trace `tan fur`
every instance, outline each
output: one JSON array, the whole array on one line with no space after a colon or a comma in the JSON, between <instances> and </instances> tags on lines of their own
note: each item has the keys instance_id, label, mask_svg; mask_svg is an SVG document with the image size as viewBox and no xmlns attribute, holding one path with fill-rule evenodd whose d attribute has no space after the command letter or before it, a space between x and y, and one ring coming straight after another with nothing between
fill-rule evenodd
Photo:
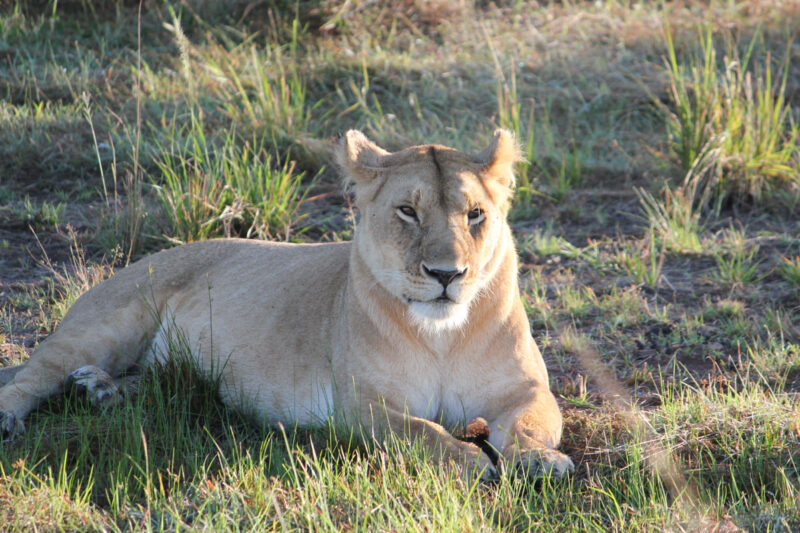
<instances>
[{"instance_id":1,"label":"tan fur","mask_svg":"<svg viewBox=\"0 0 800 533\"><path fill-rule=\"evenodd\" d=\"M518 291L516 250L506 218L518 151L510 133L497 131L489 147L475 156L441 146L419 146L388 154L356 131L348 132L337 149L338 162L355 190L360 219L353 243L295 245L241 240L216 240L181 246L145 258L83 295L70 310L57 331L39 346L27 364L0 391L0 409L8 420L20 421L44 398L61 390L70 372L90 364L115 377L133 365L162 358L170 332L180 331L203 369L221 372L223 401L249 411L266 422L308 426L325 423L330 417L361 426L378 437L389 430L421 437L438 457L453 460L471 472L494 473L490 459L474 444L455 439L447 430L480 416L487 421L491 445L533 477L549 470L559 475L573 468L570 459L555 450L560 440L562 422L540 354L532 338ZM435 271L463 272L445 286ZM399 207L413 208L417 219L399 211Z\"/></svg>"}]
</instances>

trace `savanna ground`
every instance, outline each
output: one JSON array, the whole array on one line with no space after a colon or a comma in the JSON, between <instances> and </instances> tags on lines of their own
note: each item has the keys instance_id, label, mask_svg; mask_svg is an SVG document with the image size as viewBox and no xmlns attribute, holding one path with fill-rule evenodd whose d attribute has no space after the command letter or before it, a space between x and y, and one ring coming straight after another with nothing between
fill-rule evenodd
<instances>
[{"instance_id":1,"label":"savanna ground","mask_svg":"<svg viewBox=\"0 0 800 533\"><path fill-rule=\"evenodd\" d=\"M389 150L425 141L478 150L497 126L514 130L526 151L511 218L520 249L523 296L565 417L563 449L577 464L572 478L529 485L511 476L491 485L468 484L405 442L366 445L335 428L312 432L261 427L218 405L213 382L202 381L182 363L142 378L138 394L100 414L77 397L51 400L27 420L27 432L0 447L0 529L11 530L289 530L800 531L800 159L797 124L800 119L800 3L791 1L576 2L480 1L143 1L78 0L4 1L0 3L0 357L4 366L24 361L80 293L137 257L178 243L229 235L308 242L349 239L354 215L325 150L336 133L356 126Z\"/></svg>"}]
</instances>

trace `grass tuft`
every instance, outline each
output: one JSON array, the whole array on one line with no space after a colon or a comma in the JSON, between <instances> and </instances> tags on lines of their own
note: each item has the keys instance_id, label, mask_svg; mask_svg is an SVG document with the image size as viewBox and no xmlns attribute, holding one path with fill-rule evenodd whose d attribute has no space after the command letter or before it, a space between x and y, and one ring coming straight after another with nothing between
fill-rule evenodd
<instances>
[{"instance_id":1,"label":"grass tuft","mask_svg":"<svg viewBox=\"0 0 800 533\"><path fill-rule=\"evenodd\" d=\"M34 205L29 195L26 195L23 200L16 205L10 205L10 215L19 223L31 226L38 229L45 228L52 228L59 225L63 222L66 204L62 202L54 203L44 201L38 205Z\"/></svg>"},{"instance_id":2,"label":"grass tuft","mask_svg":"<svg viewBox=\"0 0 800 533\"><path fill-rule=\"evenodd\" d=\"M554 235L551 228L538 228L533 231L521 242L519 246L522 253L532 254L540 257L557 256L571 257L572 258L577 257L581 254L581 250L562 237Z\"/></svg>"},{"instance_id":3,"label":"grass tuft","mask_svg":"<svg viewBox=\"0 0 800 533\"><path fill-rule=\"evenodd\" d=\"M800 256L796 256L793 258L782 257L783 261L780 266L779 271L782 278L796 288L800 288Z\"/></svg>"},{"instance_id":4,"label":"grass tuft","mask_svg":"<svg viewBox=\"0 0 800 533\"><path fill-rule=\"evenodd\" d=\"M155 159L159 173L154 179L156 196L169 223L165 235L170 241L184 243L219 236L231 236L288 239L293 224L299 220L298 210L309 190L302 182L305 173L296 173L294 163L287 161L275 164L266 144L256 138L238 147L233 132L229 132L221 147L217 148L207 136L201 119L193 116L182 146L173 144Z\"/></svg>"},{"instance_id":5,"label":"grass tuft","mask_svg":"<svg viewBox=\"0 0 800 533\"><path fill-rule=\"evenodd\" d=\"M615 262L618 268L625 272L632 281L640 285L657 288L660 284L662 278L661 273L665 255L665 245L659 245L655 236L654 227L650 226L648 234L650 240L645 240L631 248L623 247L617 252Z\"/></svg>"},{"instance_id":6,"label":"grass tuft","mask_svg":"<svg viewBox=\"0 0 800 533\"><path fill-rule=\"evenodd\" d=\"M699 253L701 249L700 234L703 228L698 210L694 207L694 186L679 187L674 190L667 187L662 189L663 200L659 200L650 193L642 189L635 189L652 233L658 236L666 247L673 251L682 253L687 252Z\"/></svg>"},{"instance_id":7,"label":"grass tuft","mask_svg":"<svg viewBox=\"0 0 800 533\"><path fill-rule=\"evenodd\" d=\"M726 199L738 203L751 200L760 201L767 192L785 188L800 189L798 124L794 123L791 105L786 96L789 62L788 47L780 81L773 80L771 55L767 53L762 65L756 64L753 58L758 35L754 36L744 55L740 54L735 45L728 41L727 52L720 66L710 24L701 41L700 53L689 57L688 63L679 62L670 30L667 31L669 91L672 107L660 106L666 115L671 148L686 176L686 180L698 193L695 199L701 207L712 207L716 213Z\"/></svg>"},{"instance_id":8,"label":"grass tuft","mask_svg":"<svg viewBox=\"0 0 800 533\"><path fill-rule=\"evenodd\" d=\"M758 268L761 262L754 259L758 252L758 246L754 246L748 250L744 249L733 250L731 253L715 255L715 259L717 266L717 270L714 275L717 280L727 286L741 286L754 282L758 277Z\"/></svg>"}]
</instances>

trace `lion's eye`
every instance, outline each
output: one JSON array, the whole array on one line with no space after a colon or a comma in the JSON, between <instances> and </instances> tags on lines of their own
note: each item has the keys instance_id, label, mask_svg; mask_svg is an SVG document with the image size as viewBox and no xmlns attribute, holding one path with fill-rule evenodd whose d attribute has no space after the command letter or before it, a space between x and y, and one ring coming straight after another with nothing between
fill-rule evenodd
<instances>
[{"instance_id":1,"label":"lion's eye","mask_svg":"<svg viewBox=\"0 0 800 533\"><path fill-rule=\"evenodd\" d=\"M409 206L402 206L396 209L401 216L401 218L416 222L419 220L415 209Z\"/></svg>"},{"instance_id":2,"label":"lion's eye","mask_svg":"<svg viewBox=\"0 0 800 533\"><path fill-rule=\"evenodd\" d=\"M468 212L467 216L470 225L478 224L484 220L485 216L484 212L478 205Z\"/></svg>"}]
</instances>

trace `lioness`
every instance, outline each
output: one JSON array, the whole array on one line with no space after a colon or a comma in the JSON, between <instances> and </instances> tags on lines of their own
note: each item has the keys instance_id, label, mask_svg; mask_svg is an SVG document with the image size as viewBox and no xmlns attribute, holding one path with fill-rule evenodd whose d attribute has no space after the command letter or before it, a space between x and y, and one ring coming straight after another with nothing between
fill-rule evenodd
<instances>
[{"instance_id":1,"label":"lioness","mask_svg":"<svg viewBox=\"0 0 800 533\"><path fill-rule=\"evenodd\" d=\"M0 428L6 435L22 429L22 419L42 400L72 382L83 386L97 403L119 395L113 379L134 365L145 365L166 356L169 333L177 327L188 340L200 368L221 373L221 394L226 405L246 406L265 422L313 426L338 415L379 438L389 430L422 438L435 457L460 464L464 472L492 478L498 466L474 444L456 439L446 430L479 416L488 422L491 443L506 463L534 478L549 472L557 477L574 468L570 459L556 450L562 431L561 413L549 388L547 373L519 298L516 249L506 219L514 182L513 167L520 155L511 133L498 129L487 148L475 155L436 145L415 146L395 153L385 151L353 129L336 145L336 156L348 183L353 185L360 218L352 243L288 244L231 239L207 241L181 246L146 257L78 298L55 333L42 342L25 365L4 370L10 382L0 389Z\"/></svg>"}]
</instances>

